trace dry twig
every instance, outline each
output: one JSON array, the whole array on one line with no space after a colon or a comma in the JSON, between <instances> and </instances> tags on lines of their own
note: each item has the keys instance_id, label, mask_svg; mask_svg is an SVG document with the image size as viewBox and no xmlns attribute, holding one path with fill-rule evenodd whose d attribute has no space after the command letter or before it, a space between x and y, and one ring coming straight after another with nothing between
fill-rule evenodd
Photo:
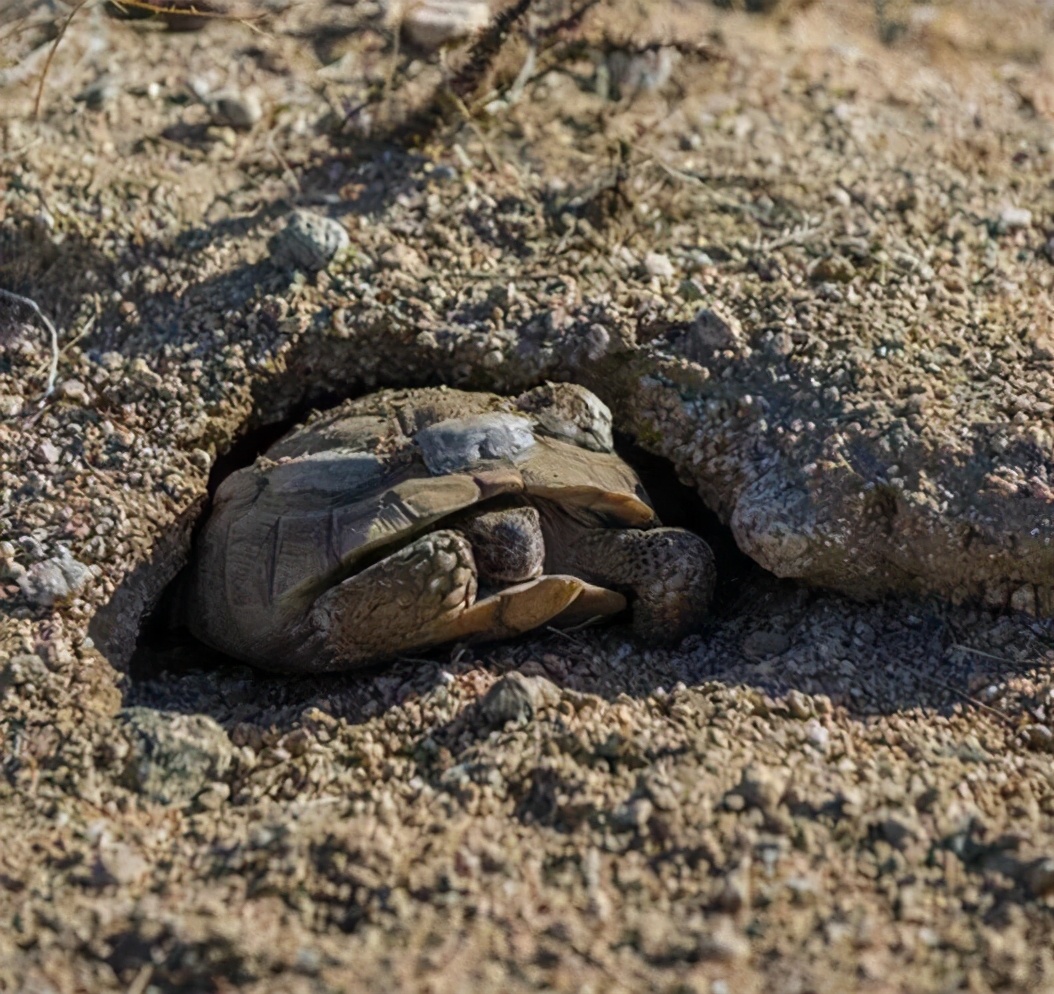
<instances>
[{"instance_id":1,"label":"dry twig","mask_svg":"<svg viewBox=\"0 0 1054 994\"><path fill-rule=\"evenodd\" d=\"M42 409L54 390L56 380L59 357L58 334L54 325L33 299L19 294L0 288L0 296L33 311L45 326L50 335L51 357L46 388L39 404Z\"/></svg>"}]
</instances>

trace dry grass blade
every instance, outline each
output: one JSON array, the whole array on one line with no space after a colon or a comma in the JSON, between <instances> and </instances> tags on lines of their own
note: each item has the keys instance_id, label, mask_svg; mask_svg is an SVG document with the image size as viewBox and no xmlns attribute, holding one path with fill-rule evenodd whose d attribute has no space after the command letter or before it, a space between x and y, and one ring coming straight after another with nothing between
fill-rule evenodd
<instances>
[{"instance_id":1,"label":"dry grass blade","mask_svg":"<svg viewBox=\"0 0 1054 994\"><path fill-rule=\"evenodd\" d=\"M971 705L1000 720L1012 728L1016 728L1017 724L1011 715L992 706L963 691L946 681L918 673L918 678L924 682L948 691Z\"/></svg>"},{"instance_id":2,"label":"dry grass blade","mask_svg":"<svg viewBox=\"0 0 1054 994\"><path fill-rule=\"evenodd\" d=\"M247 25L253 30L260 30L252 23L266 16L264 12L250 14L209 9L205 7L199 7L192 2L186 5L157 3L153 3L148 0L108 0L112 4L120 9L130 8L145 11L159 16L163 15L234 21Z\"/></svg>"},{"instance_id":3,"label":"dry grass blade","mask_svg":"<svg viewBox=\"0 0 1054 994\"><path fill-rule=\"evenodd\" d=\"M33 299L19 294L0 288L0 296L29 309L33 311L45 326L50 336L51 358L49 365L48 379L45 391L40 400L40 404L42 408L53 392L56 380L59 357L58 334L54 325Z\"/></svg>"},{"instance_id":4,"label":"dry grass blade","mask_svg":"<svg viewBox=\"0 0 1054 994\"><path fill-rule=\"evenodd\" d=\"M50 48L42 70L34 103L33 117L38 120L45 83L56 52L71 22L76 15L86 4L89 0L79 0L64 20Z\"/></svg>"}]
</instances>

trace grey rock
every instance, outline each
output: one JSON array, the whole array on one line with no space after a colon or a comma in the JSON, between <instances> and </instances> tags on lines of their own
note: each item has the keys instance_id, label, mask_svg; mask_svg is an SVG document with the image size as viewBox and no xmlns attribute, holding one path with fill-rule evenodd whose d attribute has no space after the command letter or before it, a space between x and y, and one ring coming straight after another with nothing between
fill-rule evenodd
<instances>
[{"instance_id":1,"label":"grey rock","mask_svg":"<svg viewBox=\"0 0 1054 994\"><path fill-rule=\"evenodd\" d=\"M897 849L903 849L918 836L916 829L901 817L891 815L878 821L875 827L882 837L892 846Z\"/></svg>"},{"instance_id":2,"label":"grey rock","mask_svg":"<svg viewBox=\"0 0 1054 994\"><path fill-rule=\"evenodd\" d=\"M102 109L114 100L120 91L120 87L115 79L108 75L104 75L73 97L76 102L82 103L90 110L96 111Z\"/></svg>"},{"instance_id":3,"label":"grey rock","mask_svg":"<svg viewBox=\"0 0 1054 994\"><path fill-rule=\"evenodd\" d=\"M998 217L998 225L1000 230L1007 231L1031 227L1033 219L1032 211L1026 208L1008 205L1001 210Z\"/></svg>"},{"instance_id":4,"label":"grey rock","mask_svg":"<svg viewBox=\"0 0 1054 994\"><path fill-rule=\"evenodd\" d=\"M188 715L157 711L143 706L123 709L119 714L119 727L129 746L124 778L127 785L153 801L165 804L180 804L189 801L213 781L221 779L231 763L233 747L224 729L210 717L203 715Z\"/></svg>"},{"instance_id":5,"label":"grey rock","mask_svg":"<svg viewBox=\"0 0 1054 994\"><path fill-rule=\"evenodd\" d=\"M698 952L700 959L729 963L745 960L750 955L750 945L748 940L729 916L721 916L715 920L709 932L700 938Z\"/></svg>"},{"instance_id":6,"label":"grey rock","mask_svg":"<svg viewBox=\"0 0 1054 994\"><path fill-rule=\"evenodd\" d=\"M643 263L645 269L650 276L660 279L672 279L675 274L675 270L673 264L666 254L655 252L649 252L644 256Z\"/></svg>"},{"instance_id":7,"label":"grey rock","mask_svg":"<svg viewBox=\"0 0 1054 994\"><path fill-rule=\"evenodd\" d=\"M1038 751L1054 752L1054 731L1045 724L1035 723L1025 726L1022 730L1022 734L1028 746Z\"/></svg>"},{"instance_id":8,"label":"grey rock","mask_svg":"<svg viewBox=\"0 0 1054 994\"><path fill-rule=\"evenodd\" d=\"M792 689L786 696L786 705L788 710L792 717L804 721L814 716L814 708L811 700L809 696L796 689Z\"/></svg>"},{"instance_id":9,"label":"grey rock","mask_svg":"<svg viewBox=\"0 0 1054 994\"><path fill-rule=\"evenodd\" d=\"M1054 893L1054 857L1044 857L1033 862L1026 869L1024 875L1024 883L1034 897L1042 897L1049 894Z\"/></svg>"},{"instance_id":10,"label":"grey rock","mask_svg":"<svg viewBox=\"0 0 1054 994\"><path fill-rule=\"evenodd\" d=\"M594 81L595 90L602 99L616 101L623 99L632 99L643 93L658 92L666 86L670 79L677 60L677 53L672 47L664 46L653 50L640 52L617 48L607 53L597 66Z\"/></svg>"},{"instance_id":11,"label":"grey rock","mask_svg":"<svg viewBox=\"0 0 1054 994\"><path fill-rule=\"evenodd\" d=\"M740 782L732 793L739 796L748 808L757 808L768 816L775 812L784 794L785 784L768 769L758 766L749 766L743 770Z\"/></svg>"},{"instance_id":12,"label":"grey rock","mask_svg":"<svg viewBox=\"0 0 1054 994\"><path fill-rule=\"evenodd\" d=\"M346 229L338 221L304 210L298 210L293 212L284 228L275 235L270 244L272 258L279 266L311 272L316 272L325 268L344 250L350 245L350 238Z\"/></svg>"},{"instance_id":13,"label":"grey rock","mask_svg":"<svg viewBox=\"0 0 1054 994\"><path fill-rule=\"evenodd\" d=\"M35 563L22 575L16 579L24 596L37 607L49 608L70 599L83 590L93 575L91 568L73 558L66 549L58 555Z\"/></svg>"},{"instance_id":14,"label":"grey rock","mask_svg":"<svg viewBox=\"0 0 1054 994\"><path fill-rule=\"evenodd\" d=\"M529 677L517 672L512 672L500 678L490 689L481 702L482 712L492 725L501 725L511 722L525 722L531 720L539 707L559 697L559 691L554 684L542 677Z\"/></svg>"},{"instance_id":15,"label":"grey rock","mask_svg":"<svg viewBox=\"0 0 1054 994\"><path fill-rule=\"evenodd\" d=\"M10 656L0 669L0 692L8 687L24 687L28 685L40 686L45 684L51 680L51 673L41 657L31 653L21 653Z\"/></svg>"},{"instance_id":16,"label":"grey rock","mask_svg":"<svg viewBox=\"0 0 1054 994\"><path fill-rule=\"evenodd\" d=\"M424 51L431 52L466 39L486 26L490 19L490 5L484 0L397 0L389 6L389 20L399 24L404 35L409 42Z\"/></svg>"},{"instance_id":17,"label":"grey rock","mask_svg":"<svg viewBox=\"0 0 1054 994\"><path fill-rule=\"evenodd\" d=\"M112 885L125 886L132 884L141 879L149 871L149 864L135 849L125 843L106 843L101 847L91 870L91 882L94 886L103 887Z\"/></svg>"},{"instance_id":18,"label":"grey rock","mask_svg":"<svg viewBox=\"0 0 1054 994\"><path fill-rule=\"evenodd\" d=\"M612 827L619 831L636 830L641 830L646 827L654 809L652 802L648 798L640 797L614 808L610 818Z\"/></svg>"},{"instance_id":19,"label":"grey rock","mask_svg":"<svg viewBox=\"0 0 1054 994\"><path fill-rule=\"evenodd\" d=\"M751 632L742 642L742 652L751 659L763 659L769 657L778 656L787 651L790 646L790 640L783 632L762 630Z\"/></svg>"}]
</instances>

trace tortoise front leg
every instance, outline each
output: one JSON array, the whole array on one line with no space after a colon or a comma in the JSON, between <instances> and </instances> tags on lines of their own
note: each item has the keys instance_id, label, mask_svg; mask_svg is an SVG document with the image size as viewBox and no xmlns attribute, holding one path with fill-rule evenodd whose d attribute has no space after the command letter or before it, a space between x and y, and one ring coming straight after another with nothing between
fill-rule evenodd
<instances>
[{"instance_id":1,"label":"tortoise front leg","mask_svg":"<svg viewBox=\"0 0 1054 994\"><path fill-rule=\"evenodd\" d=\"M302 625L303 633L296 666L298 671L319 672L351 669L390 658L434 643L423 634L463 614L475 601L477 586L476 568L469 542L459 532L442 530L428 534L331 588L316 599Z\"/></svg>"},{"instance_id":2,"label":"tortoise front leg","mask_svg":"<svg viewBox=\"0 0 1054 994\"><path fill-rule=\"evenodd\" d=\"M594 584L632 594L632 622L634 630L645 642L673 644L701 628L713 595L716 573L713 554L706 542L695 534L680 528L659 528L648 530L587 527L570 520L559 526L558 534L546 536L547 549L546 572L572 573Z\"/></svg>"}]
</instances>

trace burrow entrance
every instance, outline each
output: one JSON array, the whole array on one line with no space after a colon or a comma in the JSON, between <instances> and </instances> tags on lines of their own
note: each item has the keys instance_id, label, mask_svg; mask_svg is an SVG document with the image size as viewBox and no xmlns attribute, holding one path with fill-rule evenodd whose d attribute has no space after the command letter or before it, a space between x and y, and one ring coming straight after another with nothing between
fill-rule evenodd
<instances>
[{"instance_id":1,"label":"burrow entrance","mask_svg":"<svg viewBox=\"0 0 1054 994\"><path fill-rule=\"evenodd\" d=\"M663 524L690 530L704 538L713 550L718 567L718 580L711 612L715 620L726 618L741 609L745 591L778 581L739 549L731 532L705 504L694 489L680 481L671 462L640 447L630 435L616 431L616 452L636 470ZM243 663L205 645L172 622L174 596L185 572L185 566L165 589L152 609L144 615L127 672L134 684L147 683L162 674L177 674L207 667L244 667ZM339 403L340 398L328 397L330 403L305 405L285 420L267 424L246 433L214 461L208 484L208 500L192 529L192 545L196 542L211 508L211 499L218 486L235 470L251 464L292 428L303 422L312 410L324 410ZM449 654L450 646L441 646L418 653L425 656ZM542 633L535 632L522 636L522 641L539 638ZM626 619L619 618L612 624L624 626ZM384 663L363 672L384 669Z\"/></svg>"}]
</instances>

